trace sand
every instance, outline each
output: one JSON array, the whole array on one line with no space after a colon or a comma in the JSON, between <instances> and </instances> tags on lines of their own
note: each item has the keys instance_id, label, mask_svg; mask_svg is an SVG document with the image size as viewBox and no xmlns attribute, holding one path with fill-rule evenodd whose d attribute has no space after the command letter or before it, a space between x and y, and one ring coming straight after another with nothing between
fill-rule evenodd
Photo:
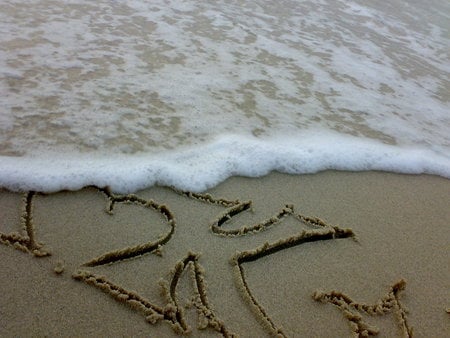
<instances>
[{"instance_id":1,"label":"sand","mask_svg":"<svg viewBox=\"0 0 450 338\"><path fill-rule=\"evenodd\" d=\"M61 192L53 194L0 192L0 336L176 336L186 334L196 337L237 335L241 337L261 337L279 334L289 337L345 337L356 335L439 337L450 336L450 180L439 177L370 172L355 173L330 171L311 175L290 175L274 173L262 178L233 177L202 195L178 192L166 187L155 187L126 196L92 187L75 192Z\"/></svg>"}]
</instances>

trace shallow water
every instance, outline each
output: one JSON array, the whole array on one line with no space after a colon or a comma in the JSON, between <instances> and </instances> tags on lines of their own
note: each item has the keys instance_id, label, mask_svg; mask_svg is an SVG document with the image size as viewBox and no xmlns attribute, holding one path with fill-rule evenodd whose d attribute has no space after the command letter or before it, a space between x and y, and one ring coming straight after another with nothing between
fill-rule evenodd
<instances>
[{"instance_id":1,"label":"shallow water","mask_svg":"<svg viewBox=\"0 0 450 338\"><path fill-rule=\"evenodd\" d=\"M301 173L328 169L363 170L376 169L415 173L425 172L450 177L450 56L450 4L445 0L421 1L252 1L115 1L18 1L0 1L0 186L16 189L54 190L79 187L85 184L111 185L124 192L158 183L200 190L215 184L231 175L261 175L271 170Z\"/></svg>"}]
</instances>

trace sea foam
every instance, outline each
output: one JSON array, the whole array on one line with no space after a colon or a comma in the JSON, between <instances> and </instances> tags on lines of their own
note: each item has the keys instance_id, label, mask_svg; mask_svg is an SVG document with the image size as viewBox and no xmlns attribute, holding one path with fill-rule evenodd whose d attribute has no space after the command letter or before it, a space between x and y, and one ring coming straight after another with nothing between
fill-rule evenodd
<instances>
[{"instance_id":1,"label":"sea foam","mask_svg":"<svg viewBox=\"0 0 450 338\"><path fill-rule=\"evenodd\" d=\"M282 3L256 0L251 2L174 0L87 1L12 0L0 5L0 186L14 190L52 191L81 188L86 185L111 186L115 191L128 192L158 184L199 191L206 189L234 175L261 176L273 170L299 174L329 169L348 170L382 170L406 173L427 173L449 177L450 140L449 51L448 0L432 0L428 2L395 0L381 3L367 0L287 0Z\"/></svg>"},{"instance_id":2,"label":"sea foam","mask_svg":"<svg viewBox=\"0 0 450 338\"><path fill-rule=\"evenodd\" d=\"M167 152L159 156L127 155L99 158L90 156L70 157L59 156L32 158L1 157L0 186L17 191L29 190L51 192L62 190L76 190L89 185L108 186L115 191L123 193L132 192L154 185L172 186L181 189L193 191L202 191L216 185L231 176L242 176L259 177L275 170L281 172L293 174L315 173L319 171L330 169L354 171L379 170L412 174L432 174L450 178L450 158L439 155L429 150L388 145L371 140L336 134L307 136L297 139L261 141L255 138L247 138L232 136L221 137L207 145L181 151Z\"/></svg>"}]
</instances>

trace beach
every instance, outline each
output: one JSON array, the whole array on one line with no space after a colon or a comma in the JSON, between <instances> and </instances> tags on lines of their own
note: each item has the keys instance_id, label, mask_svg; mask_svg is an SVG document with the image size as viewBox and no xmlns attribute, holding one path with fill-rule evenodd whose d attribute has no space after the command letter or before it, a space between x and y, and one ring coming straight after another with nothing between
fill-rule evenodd
<instances>
[{"instance_id":1,"label":"beach","mask_svg":"<svg viewBox=\"0 0 450 338\"><path fill-rule=\"evenodd\" d=\"M196 337L368 337L450 337L450 226L449 2L444 0L375 2L367 0L206 1L174 0L87 1L13 0L0 2L0 337L122 337Z\"/></svg>"},{"instance_id":2,"label":"beach","mask_svg":"<svg viewBox=\"0 0 450 338\"><path fill-rule=\"evenodd\" d=\"M449 258L450 180L438 176L397 174L382 172L350 172L327 171L309 175L293 175L274 173L258 178L233 177L200 195L157 186L128 195L117 194L107 189L94 187L50 194L9 192L3 189L0 194L0 269L2 273L0 312L0 336L174 336L189 334L193 337L227 336L254 337L281 335L289 337L344 337L358 335L444 337L450 334Z\"/></svg>"}]
</instances>

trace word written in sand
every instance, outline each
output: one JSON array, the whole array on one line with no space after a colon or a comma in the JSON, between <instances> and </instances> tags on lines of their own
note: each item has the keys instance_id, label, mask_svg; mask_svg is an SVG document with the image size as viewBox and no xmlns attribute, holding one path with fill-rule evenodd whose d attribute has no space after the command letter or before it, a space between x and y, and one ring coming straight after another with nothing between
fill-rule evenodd
<instances>
[{"instance_id":1,"label":"word written in sand","mask_svg":"<svg viewBox=\"0 0 450 338\"><path fill-rule=\"evenodd\" d=\"M104 292L116 300L129 306L143 315L149 323L155 324L161 321L168 323L177 334L185 335L193 331L186 321L186 316L177 296L177 290L182 274L190 270L191 281L195 292L191 305L197 309L199 329L211 329L226 337L234 336L214 312L207 296L205 274L199 262L199 254L190 252L176 264L168 282L162 278L159 282L166 304L159 305L110 281L107 277L95 274L87 269L118 263L131 258L137 258L149 253L160 255L162 249L171 239L175 233L177 224L174 215L166 205L142 198L134 194L116 195L106 188L93 187L107 198L106 212L113 216L115 205L120 203L137 205L158 213L168 225L167 231L159 236L156 240L107 252L91 259L81 265L72 277ZM294 235L271 243L266 243L252 250L238 252L231 257L230 262L233 268L237 289L252 309L262 325L270 334L284 337L286 335L256 298L247 281L244 267L246 263L255 262L264 257L300 245L313 242L354 238L352 230L330 225L320 219L295 213L293 205L287 205L271 217L252 225L243 225L236 229L226 229L227 222L241 213L251 209L252 202L215 198L208 194L199 194L171 189L177 194L203 203L219 205L225 208L210 225L212 233L219 236L230 238L250 235L265 231L291 216L304 228ZM363 311L370 314L384 314L395 308L400 315L399 324L408 334L412 331L407 325L405 313L398 300L398 293L404 289L404 281L395 284L387 297L383 298L381 305L369 306L354 303L349 297L334 291L328 294L315 292L314 299L338 305L344 312L345 316L351 323L353 332L358 335L367 333L369 335L378 333L377 329L368 326L355 311ZM17 249L30 253L37 257L44 257L51 254L44 249L43 244L36 241L32 217L33 211L33 198L38 193L30 192L24 196L21 221L23 234L14 232L9 234L0 233L0 243L12 246ZM53 272L61 275L65 268L63 261L59 261Z\"/></svg>"}]
</instances>

